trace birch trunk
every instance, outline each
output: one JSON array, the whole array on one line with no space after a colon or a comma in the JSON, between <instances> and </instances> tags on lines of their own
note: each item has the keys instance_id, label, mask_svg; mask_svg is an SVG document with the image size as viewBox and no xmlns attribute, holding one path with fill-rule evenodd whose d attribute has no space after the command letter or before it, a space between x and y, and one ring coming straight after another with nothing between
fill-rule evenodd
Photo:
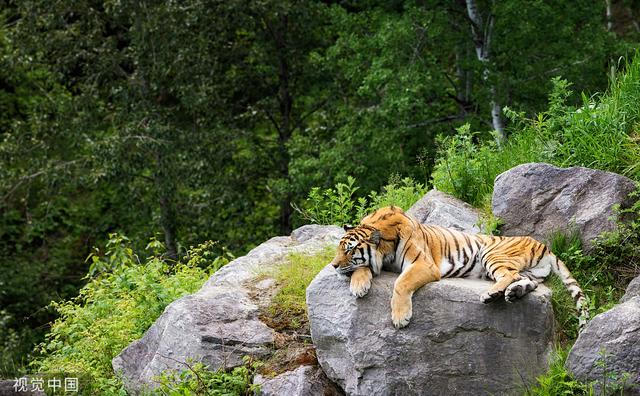
<instances>
[{"instance_id":1,"label":"birch trunk","mask_svg":"<svg viewBox=\"0 0 640 396\"><path fill-rule=\"evenodd\" d=\"M483 79L485 83L489 83L490 70L489 67L490 58L489 54L492 35L493 22L493 18L490 17L486 26L478 9L476 0L466 0L467 11L471 24L472 35L475 46L477 59L483 64ZM493 129L497 132L497 137L498 143L502 143L506 138L501 112L501 107L497 98L497 91L495 86L492 82L489 87L492 125Z\"/></svg>"},{"instance_id":2,"label":"birch trunk","mask_svg":"<svg viewBox=\"0 0 640 396\"><path fill-rule=\"evenodd\" d=\"M607 32L611 32L613 28L612 4L612 0L605 0L606 6L606 10Z\"/></svg>"}]
</instances>

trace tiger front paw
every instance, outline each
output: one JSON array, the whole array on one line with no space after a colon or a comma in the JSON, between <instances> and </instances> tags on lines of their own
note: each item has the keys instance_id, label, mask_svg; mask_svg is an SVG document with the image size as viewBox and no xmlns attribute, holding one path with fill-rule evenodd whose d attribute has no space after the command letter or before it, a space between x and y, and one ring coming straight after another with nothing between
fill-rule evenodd
<instances>
[{"instance_id":1,"label":"tiger front paw","mask_svg":"<svg viewBox=\"0 0 640 396\"><path fill-rule=\"evenodd\" d=\"M412 306L410 298L406 298L398 297L395 294L391 301L391 313L393 325L398 329L405 327L408 325L412 316Z\"/></svg>"},{"instance_id":2,"label":"tiger front paw","mask_svg":"<svg viewBox=\"0 0 640 396\"><path fill-rule=\"evenodd\" d=\"M370 289L372 282L371 283L372 277L370 269L359 269L354 272L351 277L350 288L351 293L356 297L360 298L366 295Z\"/></svg>"}]
</instances>

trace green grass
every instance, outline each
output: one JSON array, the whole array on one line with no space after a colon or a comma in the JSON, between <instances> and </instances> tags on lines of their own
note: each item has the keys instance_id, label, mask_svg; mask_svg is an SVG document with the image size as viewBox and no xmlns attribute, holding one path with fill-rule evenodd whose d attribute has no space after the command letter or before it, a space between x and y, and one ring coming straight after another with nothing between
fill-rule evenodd
<instances>
[{"instance_id":1,"label":"green grass","mask_svg":"<svg viewBox=\"0 0 640 396\"><path fill-rule=\"evenodd\" d=\"M306 308L306 289L318 272L323 268L334 258L335 248L327 247L317 254L312 255L306 254L292 254L288 257L287 262L279 266L273 275L280 288L272 299L266 318L275 330L295 330L305 327L308 323Z\"/></svg>"},{"instance_id":2,"label":"green grass","mask_svg":"<svg viewBox=\"0 0 640 396\"><path fill-rule=\"evenodd\" d=\"M434 186L442 191L447 192L478 207L492 194L494 180L497 175L517 165L530 162L547 162L561 167L580 166L615 172L640 181L640 107L636 105L640 100L640 55L631 62L626 64L624 70L611 83L607 93L590 97L582 94L582 105L579 109L566 104L571 94L569 83L557 78L553 80L554 88L550 95L548 109L530 120L523 114L505 108L505 112L512 120L509 139L499 147L493 139L485 141L481 138L483 134L471 131L468 125L459 128L457 134L439 139L439 154L432 176Z\"/></svg>"}]
</instances>

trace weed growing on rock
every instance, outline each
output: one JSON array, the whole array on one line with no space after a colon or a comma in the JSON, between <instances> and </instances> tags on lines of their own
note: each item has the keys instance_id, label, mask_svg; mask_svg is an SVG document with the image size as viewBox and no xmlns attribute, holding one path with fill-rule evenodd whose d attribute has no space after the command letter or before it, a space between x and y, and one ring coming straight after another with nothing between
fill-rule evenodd
<instances>
[{"instance_id":1,"label":"weed growing on rock","mask_svg":"<svg viewBox=\"0 0 640 396\"><path fill-rule=\"evenodd\" d=\"M599 357L595 364L602 371L602 378L588 383L584 383L574 378L565 368L565 362L569 353L570 346L558 346L551 355L549 369L546 373L536 378L536 385L530 388L526 388L523 393L528 396L545 396L568 395L582 396L624 394L629 382L630 373L619 373L610 369L607 364L608 353L603 349L599 352Z\"/></svg>"},{"instance_id":2,"label":"weed growing on rock","mask_svg":"<svg viewBox=\"0 0 640 396\"><path fill-rule=\"evenodd\" d=\"M334 248L328 247L316 255L302 254L292 254L288 257L287 262L279 266L273 275L279 287L263 319L273 328L280 331L285 330L295 330L308 329L308 322L306 310L306 289L318 272L331 261L335 252Z\"/></svg>"},{"instance_id":3,"label":"weed growing on rock","mask_svg":"<svg viewBox=\"0 0 640 396\"><path fill-rule=\"evenodd\" d=\"M166 372L158 379L159 387L149 394L176 395L188 395L207 396L212 395L216 396L229 395L246 396L259 394L260 387L252 383L255 372L260 367L260 363L253 361L249 358L245 358L244 365L237 367L232 370L228 371L221 370L217 371L209 371L205 365L200 362L183 362L186 369L178 373L174 372Z\"/></svg>"},{"instance_id":4,"label":"weed growing on rock","mask_svg":"<svg viewBox=\"0 0 640 396\"><path fill-rule=\"evenodd\" d=\"M553 352L550 361L549 370L544 374L536 378L536 386L525 389L523 393L528 396L546 396L569 395L581 396L594 394L593 387L576 380L569 374L564 366L570 347L560 347Z\"/></svg>"},{"instance_id":5,"label":"weed growing on rock","mask_svg":"<svg viewBox=\"0 0 640 396\"><path fill-rule=\"evenodd\" d=\"M277 281L278 289L272 297L269 305L263 309L260 318L263 322L276 331L273 354L264 363L260 370L261 375L273 376L301 365L317 363L314 348L311 344L309 325L306 302L306 289L318 272L330 262L334 253L334 248L328 247L316 254L291 254L284 263L277 267L274 273L264 275L271 277Z\"/></svg>"}]
</instances>

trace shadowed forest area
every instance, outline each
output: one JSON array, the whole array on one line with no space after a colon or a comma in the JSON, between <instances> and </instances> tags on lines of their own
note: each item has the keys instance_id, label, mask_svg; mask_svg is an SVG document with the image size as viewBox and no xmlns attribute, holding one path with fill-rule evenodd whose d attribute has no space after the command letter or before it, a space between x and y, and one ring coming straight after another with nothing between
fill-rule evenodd
<instances>
[{"instance_id":1,"label":"shadowed forest area","mask_svg":"<svg viewBox=\"0 0 640 396\"><path fill-rule=\"evenodd\" d=\"M32 359L56 349L56 337L45 338L53 322L83 287L124 262L133 265L152 255L156 273L132 272L131 277L149 276L148 283L163 284L154 274L172 274L179 277L152 313L157 316L170 301L191 290L227 260L244 253L270 237L289 234L292 229L310 221L329 223L352 221L372 204L416 198L433 185L478 207L484 207L496 174L522 162L544 160L561 166L579 165L609 170L640 180L638 129L640 121L640 62L633 60L640 40L640 2L634 0L468 1L239 1L192 0L180 1L0 0L0 378L21 374ZM155 316L137 324L140 333Z\"/></svg>"}]
</instances>

